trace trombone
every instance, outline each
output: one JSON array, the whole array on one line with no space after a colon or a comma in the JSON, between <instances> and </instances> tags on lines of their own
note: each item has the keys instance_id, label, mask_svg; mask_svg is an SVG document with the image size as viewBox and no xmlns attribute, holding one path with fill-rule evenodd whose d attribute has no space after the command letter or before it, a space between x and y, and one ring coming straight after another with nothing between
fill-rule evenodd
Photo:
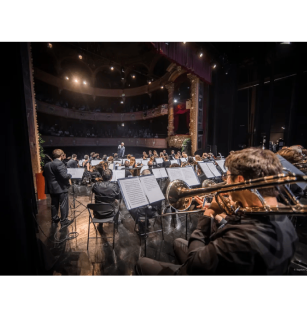
<instances>
[{"instance_id":1,"label":"trombone","mask_svg":"<svg viewBox=\"0 0 307 322\"><path fill-rule=\"evenodd\" d=\"M296 213L295 215L307 215L307 205L302 205L293 194L287 185L299 182L307 182L307 175L299 175L289 172L286 174L281 174L253 179L248 180L239 183L227 184L225 182L216 184L212 183L208 186L200 188L192 189L182 180L174 180L167 186L166 197L172 207L181 212L188 212L186 211L191 205L192 197L197 195L214 196L220 207L225 211L227 215L232 215L240 211L240 213L254 213L258 215L267 215ZM225 196L228 193L236 191L246 190L247 188L249 190L257 196L263 207L251 207L241 208L238 206L231 204L229 198ZM269 188L273 188L276 187L284 204L281 206L272 207L266 204L265 200L258 191L258 189Z\"/></svg>"}]
</instances>

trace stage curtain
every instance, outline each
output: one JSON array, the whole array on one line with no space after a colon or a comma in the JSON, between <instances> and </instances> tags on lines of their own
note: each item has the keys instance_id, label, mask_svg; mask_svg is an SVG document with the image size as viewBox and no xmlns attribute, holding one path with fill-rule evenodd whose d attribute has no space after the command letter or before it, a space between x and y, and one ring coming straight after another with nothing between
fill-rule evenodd
<instances>
[{"instance_id":1,"label":"stage curtain","mask_svg":"<svg viewBox=\"0 0 307 322\"><path fill-rule=\"evenodd\" d=\"M172 42L168 43L160 42L153 42L152 44L160 54L165 56L174 62L180 65L186 69L190 72L195 74L202 79L205 83L211 84L211 67L209 63L205 57L200 58L198 54L191 48L187 45L185 45L181 42Z\"/></svg>"}]
</instances>

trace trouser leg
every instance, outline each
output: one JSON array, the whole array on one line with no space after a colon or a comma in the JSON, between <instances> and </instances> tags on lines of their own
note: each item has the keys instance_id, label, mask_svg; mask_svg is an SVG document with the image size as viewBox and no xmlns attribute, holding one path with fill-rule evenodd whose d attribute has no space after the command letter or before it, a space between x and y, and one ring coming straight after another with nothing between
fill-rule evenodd
<instances>
[{"instance_id":1,"label":"trouser leg","mask_svg":"<svg viewBox=\"0 0 307 322\"><path fill-rule=\"evenodd\" d=\"M173 247L174 249L175 254L180 263L181 264L182 264L187 260L188 252L188 241L184 239L180 238L176 238L178 239L175 239Z\"/></svg>"},{"instance_id":2,"label":"trouser leg","mask_svg":"<svg viewBox=\"0 0 307 322\"><path fill-rule=\"evenodd\" d=\"M59 205L59 194L50 194L51 200L51 216L53 221L57 221L59 219L58 215Z\"/></svg>"},{"instance_id":3,"label":"trouser leg","mask_svg":"<svg viewBox=\"0 0 307 322\"><path fill-rule=\"evenodd\" d=\"M60 206L61 216L61 223L65 221L67 219L69 210L68 198L68 194L67 192L65 193L61 193L59 197Z\"/></svg>"},{"instance_id":4,"label":"trouser leg","mask_svg":"<svg viewBox=\"0 0 307 322\"><path fill-rule=\"evenodd\" d=\"M143 257L144 258L140 258L135 267L135 273L138 275L174 275L177 270L182 266L169 263L157 261L149 258Z\"/></svg>"}]
</instances>

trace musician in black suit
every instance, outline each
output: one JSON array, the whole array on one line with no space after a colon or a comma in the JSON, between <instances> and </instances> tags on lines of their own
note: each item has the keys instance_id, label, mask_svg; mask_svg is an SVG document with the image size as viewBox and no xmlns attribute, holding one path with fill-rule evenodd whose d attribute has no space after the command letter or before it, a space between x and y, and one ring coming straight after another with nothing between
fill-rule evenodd
<instances>
[{"instance_id":1,"label":"musician in black suit","mask_svg":"<svg viewBox=\"0 0 307 322\"><path fill-rule=\"evenodd\" d=\"M124 164L125 168L125 177L127 177L132 176L132 175L129 169L130 167L130 163L127 159Z\"/></svg>"},{"instance_id":2,"label":"musician in black suit","mask_svg":"<svg viewBox=\"0 0 307 322\"><path fill-rule=\"evenodd\" d=\"M67 163L67 168L78 168L77 155L75 154L73 154L71 158Z\"/></svg>"},{"instance_id":3,"label":"musician in black suit","mask_svg":"<svg viewBox=\"0 0 307 322\"><path fill-rule=\"evenodd\" d=\"M162 164L162 167L167 168L169 168L171 164L171 161L170 163L169 159L167 155L165 157L164 155L164 160Z\"/></svg>"},{"instance_id":4,"label":"musician in black suit","mask_svg":"<svg viewBox=\"0 0 307 322\"><path fill-rule=\"evenodd\" d=\"M43 174L45 178L45 193L50 194L51 200L51 214L53 223L58 223L60 220L62 228L71 224L74 220L68 220L69 205L68 202L68 189L70 185L69 180L71 177L71 175L67 173L67 170L63 162L65 155L62 149L55 149L53 152L53 156L54 160L46 164L44 168ZM61 216L61 220L58 216L59 205L60 206Z\"/></svg>"}]
</instances>

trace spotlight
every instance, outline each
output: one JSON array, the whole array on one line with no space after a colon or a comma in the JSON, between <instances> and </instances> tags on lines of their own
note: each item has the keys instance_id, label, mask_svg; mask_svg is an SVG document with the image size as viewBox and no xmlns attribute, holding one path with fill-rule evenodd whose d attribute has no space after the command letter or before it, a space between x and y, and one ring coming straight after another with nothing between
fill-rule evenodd
<instances>
[{"instance_id":1,"label":"spotlight","mask_svg":"<svg viewBox=\"0 0 307 322\"><path fill-rule=\"evenodd\" d=\"M51 48L52 48L53 45L50 43L48 43L48 47Z\"/></svg>"},{"instance_id":2,"label":"spotlight","mask_svg":"<svg viewBox=\"0 0 307 322\"><path fill-rule=\"evenodd\" d=\"M87 84L86 81L83 81L83 84L86 85Z\"/></svg>"},{"instance_id":3,"label":"spotlight","mask_svg":"<svg viewBox=\"0 0 307 322\"><path fill-rule=\"evenodd\" d=\"M69 77L66 76L65 79L68 80L69 80Z\"/></svg>"},{"instance_id":4,"label":"spotlight","mask_svg":"<svg viewBox=\"0 0 307 322\"><path fill-rule=\"evenodd\" d=\"M83 57L82 56L82 55L79 55L78 57L81 61Z\"/></svg>"},{"instance_id":5,"label":"spotlight","mask_svg":"<svg viewBox=\"0 0 307 322\"><path fill-rule=\"evenodd\" d=\"M215 64L212 66L214 70L216 68L216 64Z\"/></svg>"},{"instance_id":6,"label":"spotlight","mask_svg":"<svg viewBox=\"0 0 307 322\"><path fill-rule=\"evenodd\" d=\"M123 123L120 125L124 127L124 123Z\"/></svg>"},{"instance_id":7,"label":"spotlight","mask_svg":"<svg viewBox=\"0 0 307 322\"><path fill-rule=\"evenodd\" d=\"M112 65L110 68L113 72L114 68Z\"/></svg>"},{"instance_id":8,"label":"spotlight","mask_svg":"<svg viewBox=\"0 0 307 322\"><path fill-rule=\"evenodd\" d=\"M148 80L148 84L150 85L151 84L151 80Z\"/></svg>"},{"instance_id":9,"label":"spotlight","mask_svg":"<svg viewBox=\"0 0 307 322\"><path fill-rule=\"evenodd\" d=\"M202 57L203 55L203 53L201 53L200 52L199 57Z\"/></svg>"},{"instance_id":10,"label":"spotlight","mask_svg":"<svg viewBox=\"0 0 307 322\"><path fill-rule=\"evenodd\" d=\"M122 99L120 102L122 105L124 103Z\"/></svg>"},{"instance_id":11,"label":"spotlight","mask_svg":"<svg viewBox=\"0 0 307 322\"><path fill-rule=\"evenodd\" d=\"M74 79L74 82L78 83L78 80L76 79Z\"/></svg>"},{"instance_id":12,"label":"spotlight","mask_svg":"<svg viewBox=\"0 0 307 322\"><path fill-rule=\"evenodd\" d=\"M174 99L174 103L177 103L177 99Z\"/></svg>"},{"instance_id":13,"label":"spotlight","mask_svg":"<svg viewBox=\"0 0 307 322\"><path fill-rule=\"evenodd\" d=\"M224 73L227 75L228 75L228 72Z\"/></svg>"},{"instance_id":14,"label":"spotlight","mask_svg":"<svg viewBox=\"0 0 307 322\"><path fill-rule=\"evenodd\" d=\"M164 86L162 85L159 87L162 89L164 89Z\"/></svg>"},{"instance_id":15,"label":"spotlight","mask_svg":"<svg viewBox=\"0 0 307 322\"><path fill-rule=\"evenodd\" d=\"M132 77L134 80L136 76L133 74Z\"/></svg>"}]
</instances>

